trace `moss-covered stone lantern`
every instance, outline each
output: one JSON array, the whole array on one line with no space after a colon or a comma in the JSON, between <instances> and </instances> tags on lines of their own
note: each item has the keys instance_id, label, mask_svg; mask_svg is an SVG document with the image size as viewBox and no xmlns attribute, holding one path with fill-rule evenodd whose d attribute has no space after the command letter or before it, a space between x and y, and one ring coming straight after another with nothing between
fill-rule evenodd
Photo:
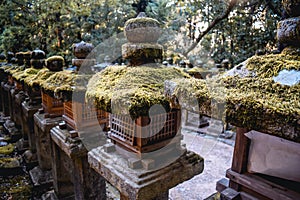
<instances>
[{"instance_id":1,"label":"moss-covered stone lantern","mask_svg":"<svg viewBox=\"0 0 300 200\"><path fill-rule=\"evenodd\" d=\"M94 47L88 43L81 42L74 45L74 54L76 58L72 59L72 64L76 67L76 71L69 70L58 71L42 83L43 94L48 100L52 99L53 105L59 105L61 117L60 121L54 120L59 118L50 117L52 123L48 123L43 126L48 128L42 131L41 121L49 121L48 117L39 112L34 116L41 133L46 133L47 138L44 137L40 140L49 141L47 145L41 143L41 148L49 150L52 149L53 158L46 155L44 149L44 161L51 159L53 175L53 184L56 195L60 198L72 195L77 199L93 199L106 200L106 195L105 180L98 174L93 171L89 166L87 162L87 153L89 146L84 142L88 139L83 135L85 135L93 141L100 139L95 143L98 144L100 140L105 141L106 139L104 132L99 131L100 125L107 124L108 119L107 115L103 116L104 112L97 112L95 108L89 106L85 101L85 96L86 86L91 75L84 73L91 70L90 66L95 64L95 59L91 58L86 58ZM48 58L47 63L54 60L52 58ZM97 117L105 119L99 122ZM52 144L51 149L48 145ZM47 108L49 110L49 102ZM50 125L53 128L49 129ZM53 122L59 122L58 124Z\"/></svg>"},{"instance_id":2,"label":"moss-covered stone lantern","mask_svg":"<svg viewBox=\"0 0 300 200\"><path fill-rule=\"evenodd\" d=\"M137 18L128 20L125 24L124 32L129 42L122 46L122 56L130 62L128 66L109 66L92 77L89 82L86 97L88 101L94 102L98 109L110 112L109 121L110 131L108 132L109 142L103 146L96 148L89 152L89 162L92 167L120 191L121 199L138 199L142 200L159 199L168 199L168 190L181 182L189 179L203 170L203 161L201 157L185 149L181 144L181 113L179 109L172 106L164 94L164 81L179 78L190 78L190 76L179 69L160 64L162 57L163 47L156 43L161 33L158 21L151 18L146 17L144 13L140 13ZM194 160L189 163L187 160Z\"/></svg>"},{"instance_id":3,"label":"moss-covered stone lantern","mask_svg":"<svg viewBox=\"0 0 300 200\"><path fill-rule=\"evenodd\" d=\"M284 43L286 47L278 54L255 55L220 76L204 81L200 79L196 80L184 79L173 81L175 86L169 97L178 97L180 102L186 101L185 105L191 105L188 99L197 99L200 112L210 117L214 111L219 110L226 121L236 126L237 130L231 169L226 170L226 178L217 183L217 189L225 199L245 198L256 199L296 199L300 198L299 188L300 176L299 166L300 162L300 95L300 85L299 14L294 14L299 11L299 1L295 1L283 1L283 5L292 10L286 11L294 17L279 21L277 35L279 41ZM220 102L221 107L213 107L212 101Z\"/></svg>"}]
</instances>

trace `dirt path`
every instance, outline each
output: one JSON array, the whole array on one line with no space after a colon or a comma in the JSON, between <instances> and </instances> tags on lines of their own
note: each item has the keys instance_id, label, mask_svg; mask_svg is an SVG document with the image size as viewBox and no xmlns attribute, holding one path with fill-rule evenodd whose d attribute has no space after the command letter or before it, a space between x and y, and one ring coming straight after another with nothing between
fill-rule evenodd
<instances>
[{"instance_id":1,"label":"dirt path","mask_svg":"<svg viewBox=\"0 0 300 200\"><path fill-rule=\"evenodd\" d=\"M184 140L188 150L194 151L204 158L205 161L204 166L204 171L190 180L185 182L170 190L169 200L199 200L204 199L208 197L212 194L216 192L216 182L221 179L225 177L225 171L230 168L232 159L233 151L233 146L224 143L220 141L216 138L210 137L204 137L197 134L191 131L183 130Z\"/></svg>"}]
</instances>

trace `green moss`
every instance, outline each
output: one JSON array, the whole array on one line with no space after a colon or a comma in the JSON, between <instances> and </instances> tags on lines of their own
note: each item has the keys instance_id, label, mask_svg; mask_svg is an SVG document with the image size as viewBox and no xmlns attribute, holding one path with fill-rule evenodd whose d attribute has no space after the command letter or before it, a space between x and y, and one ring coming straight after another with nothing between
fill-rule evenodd
<instances>
[{"instance_id":1,"label":"green moss","mask_svg":"<svg viewBox=\"0 0 300 200\"><path fill-rule=\"evenodd\" d=\"M20 163L18 158L0 158L0 168L12 168L19 167L20 165Z\"/></svg>"},{"instance_id":2,"label":"green moss","mask_svg":"<svg viewBox=\"0 0 300 200\"><path fill-rule=\"evenodd\" d=\"M293 86L285 86L274 82L272 78L249 78L227 77L219 78L214 81L210 80L190 79L173 80L178 84L172 95L177 97L182 105L188 109L193 109L198 106L197 111L203 114L225 120L238 126L260 131L263 130L268 133L273 134L295 141L300 142L300 130L296 128L289 132L287 127L299 127L300 117L300 84Z\"/></svg>"},{"instance_id":3,"label":"green moss","mask_svg":"<svg viewBox=\"0 0 300 200\"><path fill-rule=\"evenodd\" d=\"M160 23L155 19L147 17L137 17L139 18L134 18L127 20L124 26L125 27L131 26L128 28L136 28L152 26L153 27L158 27ZM135 27L130 27L133 26Z\"/></svg>"},{"instance_id":4,"label":"green moss","mask_svg":"<svg viewBox=\"0 0 300 200\"><path fill-rule=\"evenodd\" d=\"M178 69L170 67L163 67L159 65L153 66L141 66L137 67L119 66L111 66L93 76L89 82L86 95L87 99L95 101L98 108L109 112L120 114L130 114L132 118L136 118L139 116L146 116L150 107L155 104L159 104L165 107L166 110L170 110L169 102L164 95L164 81L176 78L190 77L189 75Z\"/></svg>"},{"instance_id":5,"label":"green moss","mask_svg":"<svg viewBox=\"0 0 300 200\"><path fill-rule=\"evenodd\" d=\"M36 75L41 69L28 68L28 69L23 70L25 71L19 71L13 74L12 75L15 80L16 78L16 80L21 82L24 81L25 78Z\"/></svg>"},{"instance_id":6,"label":"green moss","mask_svg":"<svg viewBox=\"0 0 300 200\"><path fill-rule=\"evenodd\" d=\"M15 65L2 65L1 68L4 72L9 73L9 71L15 67Z\"/></svg>"},{"instance_id":7,"label":"green moss","mask_svg":"<svg viewBox=\"0 0 300 200\"><path fill-rule=\"evenodd\" d=\"M0 192L1 194L0 198L5 199L17 199L15 200L24 199L30 199L32 198L31 194L32 192L31 191L32 187L30 185L30 181L28 176L13 176L15 177L4 178L0 178Z\"/></svg>"},{"instance_id":8,"label":"green moss","mask_svg":"<svg viewBox=\"0 0 300 200\"><path fill-rule=\"evenodd\" d=\"M64 62L64 58L61 56L52 56L48 58L47 58L45 62L46 62L46 66L48 62L50 62L58 60L62 62Z\"/></svg>"},{"instance_id":9,"label":"green moss","mask_svg":"<svg viewBox=\"0 0 300 200\"><path fill-rule=\"evenodd\" d=\"M248 59L247 61L246 68L250 70L255 72L258 77L264 78L268 78L279 75L277 74L284 69L291 70L291 69L300 70L300 55L299 50L291 48L285 48L281 54L274 54L259 56L254 56Z\"/></svg>"},{"instance_id":10,"label":"green moss","mask_svg":"<svg viewBox=\"0 0 300 200\"><path fill-rule=\"evenodd\" d=\"M192 109L196 110L202 114L219 118L238 126L279 136L293 141L300 142L300 84L290 86L284 85L274 82L273 77L278 75L278 73L284 69L291 70L300 70L300 58L298 49L287 48L281 54L258 56L251 57L247 60L246 68L256 74L254 77L252 76L241 78L237 76L217 76L213 78L205 80L193 79L188 79L174 80L176 87L172 94L168 97L176 96L181 104L188 109Z\"/></svg>"},{"instance_id":11,"label":"green moss","mask_svg":"<svg viewBox=\"0 0 300 200\"><path fill-rule=\"evenodd\" d=\"M49 71L49 69L45 68L42 69L36 74L32 76L29 76L24 79L24 82L31 87L38 87L47 79L56 72Z\"/></svg>"},{"instance_id":12,"label":"green moss","mask_svg":"<svg viewBox=\"0 0 300 200\"><path fill-rule=\"evenodd\" d=\"M11 144L4 146L0 147L0 154L8 155L12 153L14 151L14 147L16 147L12 144Z\"/></svg>"},{"instance_id":13,"label":"green moss","mask_svg":"<svg viewBox=\"0 0 300 200\"><path fill-rule=\"evenodd\" d=\"M77 74L71 71L65 70L67 71L61 71L57 72L50 76L46 80L42 81L41 86L45 92L52 96L61 97L65 96L67 99L71 98L70 95L75 92L80 93L84 93L86 89L86 86L91 75Z\"/></svg>"}]
</instances>

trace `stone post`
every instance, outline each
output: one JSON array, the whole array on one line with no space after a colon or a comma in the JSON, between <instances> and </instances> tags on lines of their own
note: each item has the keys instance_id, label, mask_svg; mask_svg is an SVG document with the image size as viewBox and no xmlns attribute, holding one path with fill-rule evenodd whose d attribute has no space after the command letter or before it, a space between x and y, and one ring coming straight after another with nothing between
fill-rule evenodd
<instances>
[{"instance_id":1,"label":"stone post","mask_svg":"<svg viewBox=\"0 0 300 200\"><path fill-rule=\"evenodd\" d=\"M94 169L90 168L87 158L87 144L82 141L82 139L87 139L83 136L92 137L94 141L106 141L105 134L104 132L98 132L99 124L96 116L91 121L91 116L97 112L94 110L90 110L85 104L83 92L78 95L72 95L72 97L66 97L67 96L63 91L61 96L65 98L63 120L65 121L51 129L52 147L52 154L53 160L52 165L54 186L55 192L58 197L63 197L71 195L77 200L86 199L106 200L106 186L105 179L100 174L96 173ZM73 75L76 79L78 71L85 72L91 72L91 66L95 64L96 60L92 58L86 59L88 55L94 48L92 44L81 42L74 45L74 54L76 58L72 59L72 65L76 67L76 71ZM84 117L85 115L89 115L88 119Z\"/></svg>"}]
</instances>

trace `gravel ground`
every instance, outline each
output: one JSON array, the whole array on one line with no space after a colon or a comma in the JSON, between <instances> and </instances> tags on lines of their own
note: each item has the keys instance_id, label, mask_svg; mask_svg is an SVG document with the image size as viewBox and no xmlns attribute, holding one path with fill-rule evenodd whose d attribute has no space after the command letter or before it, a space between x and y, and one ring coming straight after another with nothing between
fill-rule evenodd
<instances>
[{"instance_id":1,"label":"gravel ground","mask_svg":"<svg viewBox=\"0 0 300 200\"><path fill-rule=\"evenodd\" d=\"M184 138L184 142L186 145L188 150L194 151L204 158L204 171L200 174L196 176L192 179L181 184L170 190L169 197L170 200L199 200L204 199L217 192L215 191L217 181L225 177L225 173L227 169L231 166L233 151L233 146L226 144L215 137L203 136L191 131L184 129L183 132ZM230 143L233 144L233 142Z\"/></svg>"}]
</instances>

